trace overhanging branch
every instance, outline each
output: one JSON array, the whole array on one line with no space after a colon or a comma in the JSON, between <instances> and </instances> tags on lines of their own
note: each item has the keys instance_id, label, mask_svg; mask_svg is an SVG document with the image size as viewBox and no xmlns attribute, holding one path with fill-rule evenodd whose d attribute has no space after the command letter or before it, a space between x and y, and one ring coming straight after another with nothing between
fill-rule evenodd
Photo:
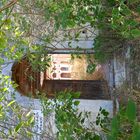
<instances>
[{"instance_id":1,"label":"overhanging branch","mask_svg":"<svg viewBox=\"0 0 140 140\"><path fill-rule=\"evenodd\" d=\"M16 4L18 0L11 0L11 1L1 8L0 7L0 12L1 12L11 7Z\"/></svg>"}]
</instances>

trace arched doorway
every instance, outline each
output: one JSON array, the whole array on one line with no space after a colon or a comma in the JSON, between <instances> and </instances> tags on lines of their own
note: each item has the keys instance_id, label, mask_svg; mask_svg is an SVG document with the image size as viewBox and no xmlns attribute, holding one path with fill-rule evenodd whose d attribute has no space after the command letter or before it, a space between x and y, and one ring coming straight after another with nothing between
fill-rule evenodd
<instances>
[{"instance_id":1,"label":"arched doorway","mask_svg":"<svg viewBox=\"0 0 140 140\"><path fill-rule=\"evenodd\" d=\"M50 68L46 70L43 72L37 72L33 70L27 58L25 57L19 62L15 62L12 68L12 80L18 85L17 90L23 95L37 97L38 93L41 92L45 93L47 97L52 98L54 98L56 92L67 90L77 91L81 92L81 94L80 98L85 99L108 99L110 98L105 86L107 87L106 82L103 80L101 70L100 72L99 68L92 74L87 74L85 69L86 67L84 56L80 59L76 59L72 61L71 60L71 55L69 54L51 54L51 63Z\"/></svg>"}]
</instances>

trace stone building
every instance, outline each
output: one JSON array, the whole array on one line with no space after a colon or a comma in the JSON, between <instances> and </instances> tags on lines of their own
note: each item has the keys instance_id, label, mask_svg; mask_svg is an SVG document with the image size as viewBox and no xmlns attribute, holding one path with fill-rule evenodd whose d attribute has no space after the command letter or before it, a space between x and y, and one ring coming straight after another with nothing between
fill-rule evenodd
<instances>
[{"instance_id":1,"label":"stone building","mask_svg":"<svg viewBox=\"0 0 140 140\"><path fill-rule=\"evenodd\" d=\"M66 89L71 89L74 91L80 91L81 93L80 103L79 107L79 111L91 111L91 119L95 120L98 113L100 107L104 108L110 112L110 116L114 115L113 114L113 102L109 93L108 87L110 86L111 80L113 81L111 76L107 77L113 73L106 73L109 69L108 65L104 63L104 68L102 65L98 65L95 70L94 74L87 74L86 69L87 64L85 54L93 54L93 41L87 40L82 40L78 42L72 41L73 49L69 50L68 41L62 42L64 47L65 44L65 48L58 44L57 49L50 53L51 61L50 68L43 72L35 72L31 67L26 57L25 57L19 62L12 62L12 59L7 66L3 65L2 73L11 77L11 80L13 80L19 85L16 89L15 97L17 102L24 108L31 108L34 113L35 117L35 128L34 128L37 132L41 134L46 124L46 116L43 116L41 104L39 98L38 100L36 94L39 90L47 93L49 98L53 98L56 91L60 91ZM77 59L71 60L71 55L69 54L74 52L77 45L82 48L79 52L83 59ZM54 128L54 115L49 120ZM37 140L42 139L38 136L34 136L34 139ZM14 91L13 86L8 90Z\"/></svg>"}]
</instances>

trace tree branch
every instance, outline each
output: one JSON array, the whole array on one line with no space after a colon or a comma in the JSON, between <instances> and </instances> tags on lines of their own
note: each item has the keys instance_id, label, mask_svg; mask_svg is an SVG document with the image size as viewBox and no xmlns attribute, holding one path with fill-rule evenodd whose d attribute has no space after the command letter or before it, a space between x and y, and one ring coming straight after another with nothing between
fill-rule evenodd
<instances>
[{"instance_id":1,"label":"tree branch","mask_svg":"<svg viewBox=\"0 0 140 140\"><path fill-rule=\"evenodd\" d=\"M10 0L12 1L6 4L6 5L1 8L0 7L0 12L1 12L11 7L16 4L18 0Z\"/></svg>"}]
</instances>

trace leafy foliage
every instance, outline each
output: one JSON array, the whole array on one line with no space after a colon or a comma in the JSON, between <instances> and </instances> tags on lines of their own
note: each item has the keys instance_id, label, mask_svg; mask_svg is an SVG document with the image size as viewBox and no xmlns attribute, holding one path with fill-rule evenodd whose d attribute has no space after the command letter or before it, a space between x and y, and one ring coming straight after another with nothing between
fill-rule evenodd
<instances>
[{"instance_id":1,"label":"leafy foliage","mask_svg":"<svg viewBox=\"0 0 140 140\"><path fill-rule=\"evenodd\" d=\"M75 94L77 98L77 94L69 91L64 91L66 92L60 92L55 100L53 100L54 102L47 100L43 98L43 102L45 101L48 106L48 102L51 107L49 111L55 111L55 122L57 129L57 139L63 140L64 139L68 140L77 139L77 140L84 139L95 140L99 140L103 139L103 134L107 139L108 140L120 140L129 139L136 140L140 138L140 127L139 123L136 118L136 107L135 103L131 100L129 100L127 106L120 109L120 110L113 118L109 118L109 112L102 108L100 108L99 112L96 118L96 126L100 126L101 130L99 134L97 130L96 130L94 124L91 119L90 121L91 127L90 125L86 126L87 121L90 117L90 112L79 112L78 110L78 106L80 102L73 99L73 98ZM48 110L47 106L43 111Z\"/></svg>"},{"instance_id":2,"label":"leafy foliage","mask_svg":"<svg viewBox=\"0 0 140 140\"><path fill-rule=\"evenodd\" d=\"M49 51L53 51L57 49L57 47L51 43L56 41L57 43L68 39L78 41L82 29L90 27L90 31L97 35L94 46L95 56L98 61L104 61L112 56L113 52L121 48L120 46L126 41L131 41L140 37L139 17L140 9L140 5L139 0L130 0L126 1L122 0L109 0L105 1L95 0L71 0L67 1L63 0L56 1L32 0L13 0L10 2L7 0L0 0L0 65L7 63L7 60L15 60L20 61L24 54L27 54L34 68L43 71L49 64L41 60L39 60L42 55L46 55ZM7 95L11 95L8 90L11 83L8 83L8 77L1 75L0 91L1 91L0 98L0 120L2 124L2 129L0 129L0 135L3 139L7 139L14 137L16 140L18 135L25 135L30 137L32 134L28 129L33 122L33 117L27 113L24 118L20 107L15 100L8 100ZM78 139L101 139L94 132L84 128L83 126L85 119L82 115L77 116L77 107L79 103L78 101L73 101L72 97L69 93L67 96L61 96L55 101L56 119L56 124L58 128L58 139L73 139L74 136ZM105 129L108 131L108 139L114 140L119 139L130 139L135 140L140 139L140 130L139 125L136 119L136 105L130 100L126 109L122 109L113 119L110 126ZM15 115L17 121L11 125L8 120L10 115L7 114L11 112ZM86 72L92 73L95 68L95 65L90 61ZM96 123L104 128L102 124L103 120L98 116ZM106 111L101 109L101 114L105 116L106 120L107 115ZM92 29L99 30L96 34ZM61 39L57 40L61 33L62 33ZM76 32L71 34L71 30ZM78 46L77 48L78 52L80 50ZM7 129L7 125L12 127L8 128ZM35 54L32 52L38 52ZM44 108L46 107L44 103Z\"/></svg>"},{"instance_id":3,"label":"leafy foliage","mask_svg":"<svg viewBox=\"0 0 140 140\"><path fill-rule=\"evenodd\" d=\"M99 140L100 138L100 136L96 134L96 131L93 131L94 126L91 127L91 128L88 126L86 126L86 121L87 123L90 116L90 112L79 112L78 110L78 106L80 102L81 101L75 100L74 99L74 98L78 98L80 94L69 91L61 91L63 92L59 92L56 98L52 101L47 100L47 102L43 98L43 103L45 103L45 102L50 105L50 104L52 105L51 107L52 111L55 111L55 122L57 129L57 139L60 140L65 140L63 139L70 140L74 140L72 139L78 140L82 139L91 140L91 139L95 140ZM47 106L44 110L46 112L45 110L49 111L48 110ZM92 121L89 122L92 123Z\"/></svg>"},{"instance_id":4,"label":"leafy foliage","mask_svg":"<svg viewBox=\"0 0 140 140\"><path fill-rule=\"evenodd\" d=\"M128 139L135 140L140 139L140 127L139 123L136 118L136 107L135 103L131 100L129 100L127 106L120 109L120 111L113 117L111 121L110 121L108 117L108 113L103 109L100 109L100 112L97 117L96 124L101 126L103 130L106 134L107 138L107 140L121 140ZM102 116L102 118L100 114L104 115Z\"/></svg>"},{"instance_id":5,"label":"leafy foliage","mask_svg":"<svg viewBox=\"0 0 140 140\"><path fill-rule=\"evenodd\" d=\"M10 84L14 84L8 81L10 81L8 76L0 75L0 83L1 81L0 91L1 95L0 93L0 138L3 139L20 139L24 138L29 139L32 137L33 133L32 128L34 125L34 117L32 113L27 110L23 110L23 109L15 100L13 95L10 96L10 93L9 88ZM15 84L14 86L16 86Z\"/></svg>"}]
</instances>

